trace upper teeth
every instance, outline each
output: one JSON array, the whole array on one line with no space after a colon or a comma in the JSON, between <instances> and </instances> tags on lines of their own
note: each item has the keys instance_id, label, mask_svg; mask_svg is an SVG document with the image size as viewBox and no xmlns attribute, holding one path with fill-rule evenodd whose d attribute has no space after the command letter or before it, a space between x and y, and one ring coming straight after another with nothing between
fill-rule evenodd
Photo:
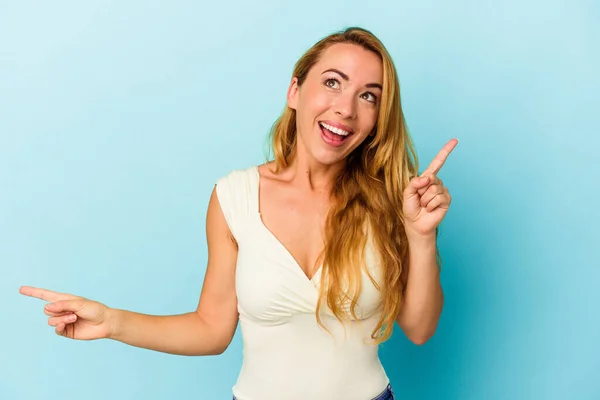
<instances>
[{"instance_id":1,"label":"upper teeth","mask_svg":"<svg viewBox=\"0 0 600 400\"><path fill-rule=\"evenodd\" d=\"M325 123L321 123L322 126L331 131L339 135L346 136L350 134L350 132L334 127Z\"/></svg>"}]
</instances>

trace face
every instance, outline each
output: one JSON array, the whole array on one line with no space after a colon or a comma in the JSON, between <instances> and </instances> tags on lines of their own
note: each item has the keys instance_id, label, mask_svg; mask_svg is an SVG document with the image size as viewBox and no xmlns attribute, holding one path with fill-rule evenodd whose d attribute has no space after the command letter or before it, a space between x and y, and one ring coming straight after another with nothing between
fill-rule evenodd
<instances>
[{"instance_id":1,"label":"face","mask_svg":"<svg viewBox=\"0 0 600 400\"><path fill-rule=\"evenodd\" d=\"M297 78L293 78L288 91L288 106L296 110L298 143L298 153L302 152L315 161L324 165L333 165L341 162L371 134L376 124L382 91L383 67L378 55L355 44L334 44L327 48L320 59L311 69L302 85L298 86Z\"/></svg>"}]
</instances>

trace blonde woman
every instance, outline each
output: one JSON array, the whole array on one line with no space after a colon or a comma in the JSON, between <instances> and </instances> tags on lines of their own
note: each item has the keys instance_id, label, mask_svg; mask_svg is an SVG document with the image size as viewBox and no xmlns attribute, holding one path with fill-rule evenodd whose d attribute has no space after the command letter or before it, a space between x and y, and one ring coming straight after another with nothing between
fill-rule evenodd
<instances>
[{"instance_id":1,"label":"blonde woman","mask_svg":"<svg viewBox=\"0 0 600 400\"><path fill-rule=\"evenodd\" d=\"M239 320L241 324L244 354L243 367L233 391L234 400L394 399L389 380L378 358L377 345L389 338L395 321L411 341L421 345L434 334L443 306L443 294L439 279L440 261L436 240L437 228L449 208L451 197L437 174L458 140L450 140L424 172L419 175L417 157L403 117L396 69L385 47L371 32L356 27L323 38L304 54L296 64L287 93L287 105L271 131L273 160L262 165L234 171L219 179L210 198L207 215L208 266L197 310L182 315L154 316L110 308L101 303L81 297L23 286L20 293L49 301L44 310L57 334L73 339L84 340L110 338L134 346L180 355L214 355L222 353L231 341Z\"/></svg>"}]
</instances>

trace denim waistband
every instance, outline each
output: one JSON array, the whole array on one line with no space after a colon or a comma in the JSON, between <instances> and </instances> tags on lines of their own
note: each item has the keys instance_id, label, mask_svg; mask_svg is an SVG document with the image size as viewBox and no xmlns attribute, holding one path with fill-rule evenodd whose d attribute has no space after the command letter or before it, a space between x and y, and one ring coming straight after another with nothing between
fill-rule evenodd
<instances>
[{"instance_id":1,"label":"denim waistband","mask_svg":"<svg viewBox=\"0 0 600 400\"><path fill-rule=\"evenodd\" d=\"M385 390L380 394L373 399L371 400L393 400L395 399L391 385L392 384L388 384Z\"/></svg>"}]
</instances>

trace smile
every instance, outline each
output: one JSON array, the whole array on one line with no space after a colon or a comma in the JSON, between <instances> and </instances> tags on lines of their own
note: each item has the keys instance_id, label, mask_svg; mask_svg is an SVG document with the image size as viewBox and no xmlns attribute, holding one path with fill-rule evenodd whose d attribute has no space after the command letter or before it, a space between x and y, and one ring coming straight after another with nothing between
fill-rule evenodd
<instances>
[{"instance_id":1,"label":"smile","mask_svg":"<svg viewBox=\"0 0 600 400\"><path fill-rule=\"evenodd\" d=\"M354 132L339 128L333 126L323 122L318 122L321 129L322 135L323 140L330 145L335 147L339 147L348 140L348 138L352 136Z\"/></svg>"}]
</instances>

